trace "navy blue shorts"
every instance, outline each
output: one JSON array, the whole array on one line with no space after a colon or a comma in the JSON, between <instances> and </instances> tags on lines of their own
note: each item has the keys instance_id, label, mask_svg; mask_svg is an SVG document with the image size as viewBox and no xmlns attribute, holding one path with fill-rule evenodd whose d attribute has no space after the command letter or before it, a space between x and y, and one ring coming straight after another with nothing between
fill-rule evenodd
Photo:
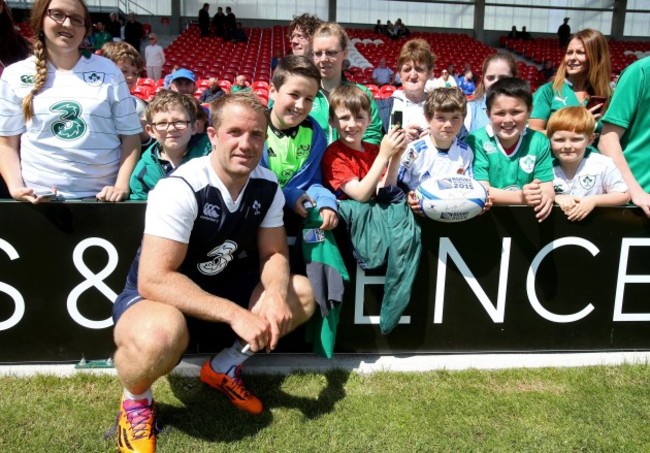
<instances>
[{"instance_id":1,"label":"navy blue shorts","mask_svg":"<svg viewBox=\"0 0 650 453\"><path fill-rule=\"evenodd\" d=\"M253 291L260 280L259 272L242 272L238 277L236 281L232 281L227 283L223 282L219 285L212 288L209 292L217 296L225 298L245 308L248 308L251 296ZM143 299L136 288L126 287L118 296L114 303L112 310L112 317L115 324L124 313L132 306ZM186 316L188 320L191 318Z\"/></svg>"}]
</instances>

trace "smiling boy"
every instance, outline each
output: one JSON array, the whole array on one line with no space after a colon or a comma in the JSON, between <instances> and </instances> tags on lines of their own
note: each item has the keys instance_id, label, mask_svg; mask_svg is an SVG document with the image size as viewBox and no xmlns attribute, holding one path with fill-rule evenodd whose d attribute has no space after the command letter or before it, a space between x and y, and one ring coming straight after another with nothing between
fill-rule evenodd
<instances>
[{"instance_id":1,"label":"smiling boy","mask_svg":"<svg viewBox=\"0 0 650 453\"><path fill-rule=\"evenodd\" d=\"M272 77L269 95L273 103L270 115L267 139L261 164L275 173L285 196L287 209L303 218L308 214L305 204L317 207L323 220L321 230L331 230L338 224L336 200L333 194L322 185L321 161L327 145L324 133L316 121L309 117L312 105L318 91L321 77L317 67L305 56L290 55L280 61Z\"/></svg>"},{"instance_id":2,"label":"smiling boy","mask_svg":"<svg viewBox=\"0 0 650 453\"><path fill-rule=\"evenodd\" d=\"M542 133L528 129L527 124L532 107L532 95L526 81L511 76L500 80L491 87L486 99L487 111L491 124L473 132L465 139L474 152L474 177L488 189L494 205L527 205L533 207L536 218L540 222L547 218L551 211L554 199L552 163L549 142Z\"/></svg>"},{"instance_id":3,"label":"smiling boy","mask_svg":"<svg viewBox=\"0 0 650 453\"><path fill-rule=\"evenodd\" d=\"M191 98L183 94L167 90L162 90L153 99L147 107L145 114L147 123L144 129L156 140L143 154L130 178L131 200L146 200L149 192L158 182L162 178L182 164L196 157L207 155L211 148L205 145L204 141L197 141L194 146L190 146L190 140L196 128L196 117L194 104Z\"/></svg>"},{"instance_id":4,"label":"smiling boy","mask_svg":"<svg viewBox=\"0 0 650 453\"><path fill-rule=\"evenodd\" d=\"M364 134L371 123L371 103L364 91L354 85L341 85L330 94L330 124L337 132L339 138L328 147L323 160L324 178L340 199L348 198L365 203L375 197L381 188L396 185L397 175L401 155L406 147L405 130L396 125L383 137L380 146L364 141Z\"/></svg>"},{"instance_id":5,"label":"smiling boy","mask_svg":"<svg viewBox=\"0 0 650 453\"><path fill-rule=\"evenodd\" d=\"M473 177L472 164L474 156L472 150L456 137L462 127L467 107L466 97L461 90L455 87L437 89L428 94L423 110L429 126L429 134L409 144L401 159L397 180L409 189L408 198L409 204L415 212L420 212L420 205L413 192L425 179L456 175L460 174Z\"/></svg>"}]
</instances>

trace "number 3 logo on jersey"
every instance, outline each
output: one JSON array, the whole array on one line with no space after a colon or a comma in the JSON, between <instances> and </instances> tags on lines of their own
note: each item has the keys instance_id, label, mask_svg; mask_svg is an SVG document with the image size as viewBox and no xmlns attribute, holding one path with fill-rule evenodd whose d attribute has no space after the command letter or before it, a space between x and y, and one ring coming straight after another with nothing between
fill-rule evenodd
<instances>
[{"instance_id":1,"label":"number 3 logo on jersey","mask_svg":"<svg viewBox=\"0 0 650 453\"><path fill-rule=\"evenodd\" d=\"M54 112L61 112L59 119L52 124L51 131L54 135L61 139L66 141L75 140L83 136L87 129L87 123L80 117L82 110L80 104L74 101L63 101L53 104L49 109Z\"/></svg>"},{"instance_id":2,"label":"number 3 logo on jersey","mask_svg":"<svg viewBox=\"0 0 650 453\"><path fill-rule=\"evenodd\" d=\"M215 275L223 271L230 261L232 261L234 257L233 253L237 250L238 246L234 241L226 240L224 243L211 250L207 255L214 258L212 260L198 264L197 267L202 274L209 276Z\"/></svg>"}]
</instances>

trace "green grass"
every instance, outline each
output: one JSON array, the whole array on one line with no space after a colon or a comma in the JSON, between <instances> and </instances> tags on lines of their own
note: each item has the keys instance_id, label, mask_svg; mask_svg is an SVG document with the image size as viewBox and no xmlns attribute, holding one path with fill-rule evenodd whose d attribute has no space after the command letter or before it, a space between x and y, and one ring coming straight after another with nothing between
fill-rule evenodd
<instances>
[{"instance_id":1,"label":"green grass","mask_svg":"<svg viewBox=\"0 0 650 453\"><path fill-rule=\"evenodd\" d=\"M165 429L159 437L158 452L301 452L324 451L342 452L521 451L621 452L650 451L650 382L647 365L529 370L354 374L343 370L321 373L297 373L286 376L258 375L247 377L245 382L265 401L266 409L262 416L255 417L236 411L221 397L194 379L174 376L159 381L154 390ZM70 378L43 376L27 378L0 377L0 452L115 452L115 437L103 441L103 434L113 425L121 389L116 377L80 374Z\"/></svg>"}]
</instances>

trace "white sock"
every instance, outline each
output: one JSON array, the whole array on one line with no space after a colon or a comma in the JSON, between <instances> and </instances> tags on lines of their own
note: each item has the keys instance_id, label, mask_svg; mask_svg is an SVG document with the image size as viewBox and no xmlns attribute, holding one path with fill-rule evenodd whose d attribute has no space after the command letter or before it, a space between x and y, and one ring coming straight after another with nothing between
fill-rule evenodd
<instances>
[{"instance_id":1,"label":"white sock","mask_svg":"<svg viewBox=\"0 0 650 453\"><path fill-rule=\"evenodd\" d=\"M239 341L240 340L236 340L230 348L225 348L211 359L211 366L213 370L219 373L225 373L232 377L234 377L235 368L241 364L250 357L254 355L250 350L246 352L242 352L243 347Z\"/></svg>"},{"instance_id":2,"label":"white sock","mask_svg":"<svg viewBox=\"0 0 650 453\"><path fill-rule=\"evenodd\" d=\"M133 394L126 389L124 389L124 398L129 400L136 401L144 399L147 399L149 405L151 405L153 397L151 387L144 392L140 394Z\"/></svg>"}]
</instances>

